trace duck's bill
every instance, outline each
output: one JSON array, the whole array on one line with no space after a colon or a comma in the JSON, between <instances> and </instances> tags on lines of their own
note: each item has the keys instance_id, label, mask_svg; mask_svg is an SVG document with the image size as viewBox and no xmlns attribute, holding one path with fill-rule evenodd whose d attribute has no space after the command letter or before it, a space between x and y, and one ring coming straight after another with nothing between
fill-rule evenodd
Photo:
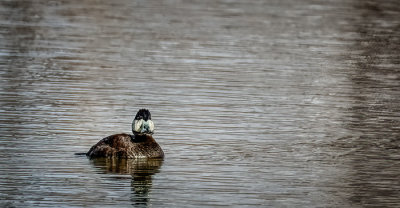
<instances>
[{"instance_id":1,"label":"duck's bill","mask_svg":"<svg viewBox=\"0 0 400 208\"><path fill-rule=\"evenodd\" d=\"M154 123L150 120L144 121L146 120L141 119L139 120L135 120L133 124L133 131L137 133L144 134L153 134L154 130Z\"/></svg>"}]
</instances>

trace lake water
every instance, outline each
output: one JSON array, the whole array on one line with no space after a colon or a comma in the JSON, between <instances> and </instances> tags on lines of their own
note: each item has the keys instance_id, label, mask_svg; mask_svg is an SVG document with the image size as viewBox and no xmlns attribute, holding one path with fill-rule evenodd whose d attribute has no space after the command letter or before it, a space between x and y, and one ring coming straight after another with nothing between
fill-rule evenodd
<instances>
[{"instance_id":1,"label":"lake water","mask_svg":"<svg viewBox=\"0 0 400 208\"><path fill-rule=\"evenodd\" d=\"M182 1L178 0L148 1L119 0L113 1L85 0L58 1L36 0L2 0L0 7L0 207L295 207L400 207L400 5L397 0L338 0L334 1L294 0L247 1L231 0ZM130 133L132 119L139 108L150 108L156 128L154 136L166 154L165 160L90 160L74 153L84 153L101 138L117 133Z\"/></svg>"}]
</instances>

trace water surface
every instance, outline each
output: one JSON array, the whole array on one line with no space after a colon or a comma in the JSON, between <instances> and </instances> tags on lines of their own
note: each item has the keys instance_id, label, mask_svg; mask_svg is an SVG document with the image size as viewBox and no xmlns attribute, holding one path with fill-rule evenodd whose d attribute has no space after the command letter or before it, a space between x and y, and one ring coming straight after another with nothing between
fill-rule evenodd
<instances>
[{"instance_id":1,"label":"water surface","mask_svg":"<svg viewBox=\"0 0 400 208\"><path fill-rule=\"evenodd\" d=\"M396 0L376 1L347 0L327 1L299 0L244 1L229 0L207 1L133 1L129 0L103 1L88 0L54 1L5 0L0 3L0 156L0 207L116 207L369 207L400 207L400 48L400 6ZM74 154L85 152L100 139L111 134L131 131L131 122L137 110L144 107L150 109L156 126L155 138L166 152L166 160L92 160Z\"/></svg>"}]
</instances>

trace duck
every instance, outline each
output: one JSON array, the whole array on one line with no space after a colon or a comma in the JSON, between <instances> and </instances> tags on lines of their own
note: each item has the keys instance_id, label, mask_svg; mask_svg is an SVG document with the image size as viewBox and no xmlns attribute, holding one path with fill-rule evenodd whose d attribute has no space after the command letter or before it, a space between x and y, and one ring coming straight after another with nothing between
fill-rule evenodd
<instances>
[{"instance_id":1,"label":"duck","mask_svg":"<svg viewBox=\"0 0 400 208\"><path fill-rule=\"evenodd\" d=\"M154 124L151 118L151 112L147 109L139 109L132 123L132 129L133 135L124 133L116 134L103 138L99 142L92 146L86 154L87 157L91 159L98 158L123 158L127 159L148 158L164 158L164 153L160 146L153 137L154 129Z\"/></svg>"}]
</instances>

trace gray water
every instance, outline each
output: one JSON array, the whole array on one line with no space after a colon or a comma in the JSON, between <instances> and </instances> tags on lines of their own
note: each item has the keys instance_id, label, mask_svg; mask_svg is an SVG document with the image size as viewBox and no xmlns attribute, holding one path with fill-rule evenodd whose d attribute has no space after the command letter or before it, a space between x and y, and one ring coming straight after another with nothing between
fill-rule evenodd
<instances>
[{"instance_id":1,"label":"gray water","mask_svg":"<svg viewBox=\"0 0 400 208\"><path fill-rule=\"evenodd\" d=\"M27 0L1 0L0 8L0 207L272 207L400 207L400 5L397 0L341 0L333 1L295 0L245 1L231 0L181 1L177 0L149 1L118 0L114 1L80 0L65 1ZM156 126L155 138L166 152L165 160L89 160L84 156L74 154L85 152L101 138L117 133L130 133L132 119L139 108L149 108Z\"/></svg>"}]
</instances>

